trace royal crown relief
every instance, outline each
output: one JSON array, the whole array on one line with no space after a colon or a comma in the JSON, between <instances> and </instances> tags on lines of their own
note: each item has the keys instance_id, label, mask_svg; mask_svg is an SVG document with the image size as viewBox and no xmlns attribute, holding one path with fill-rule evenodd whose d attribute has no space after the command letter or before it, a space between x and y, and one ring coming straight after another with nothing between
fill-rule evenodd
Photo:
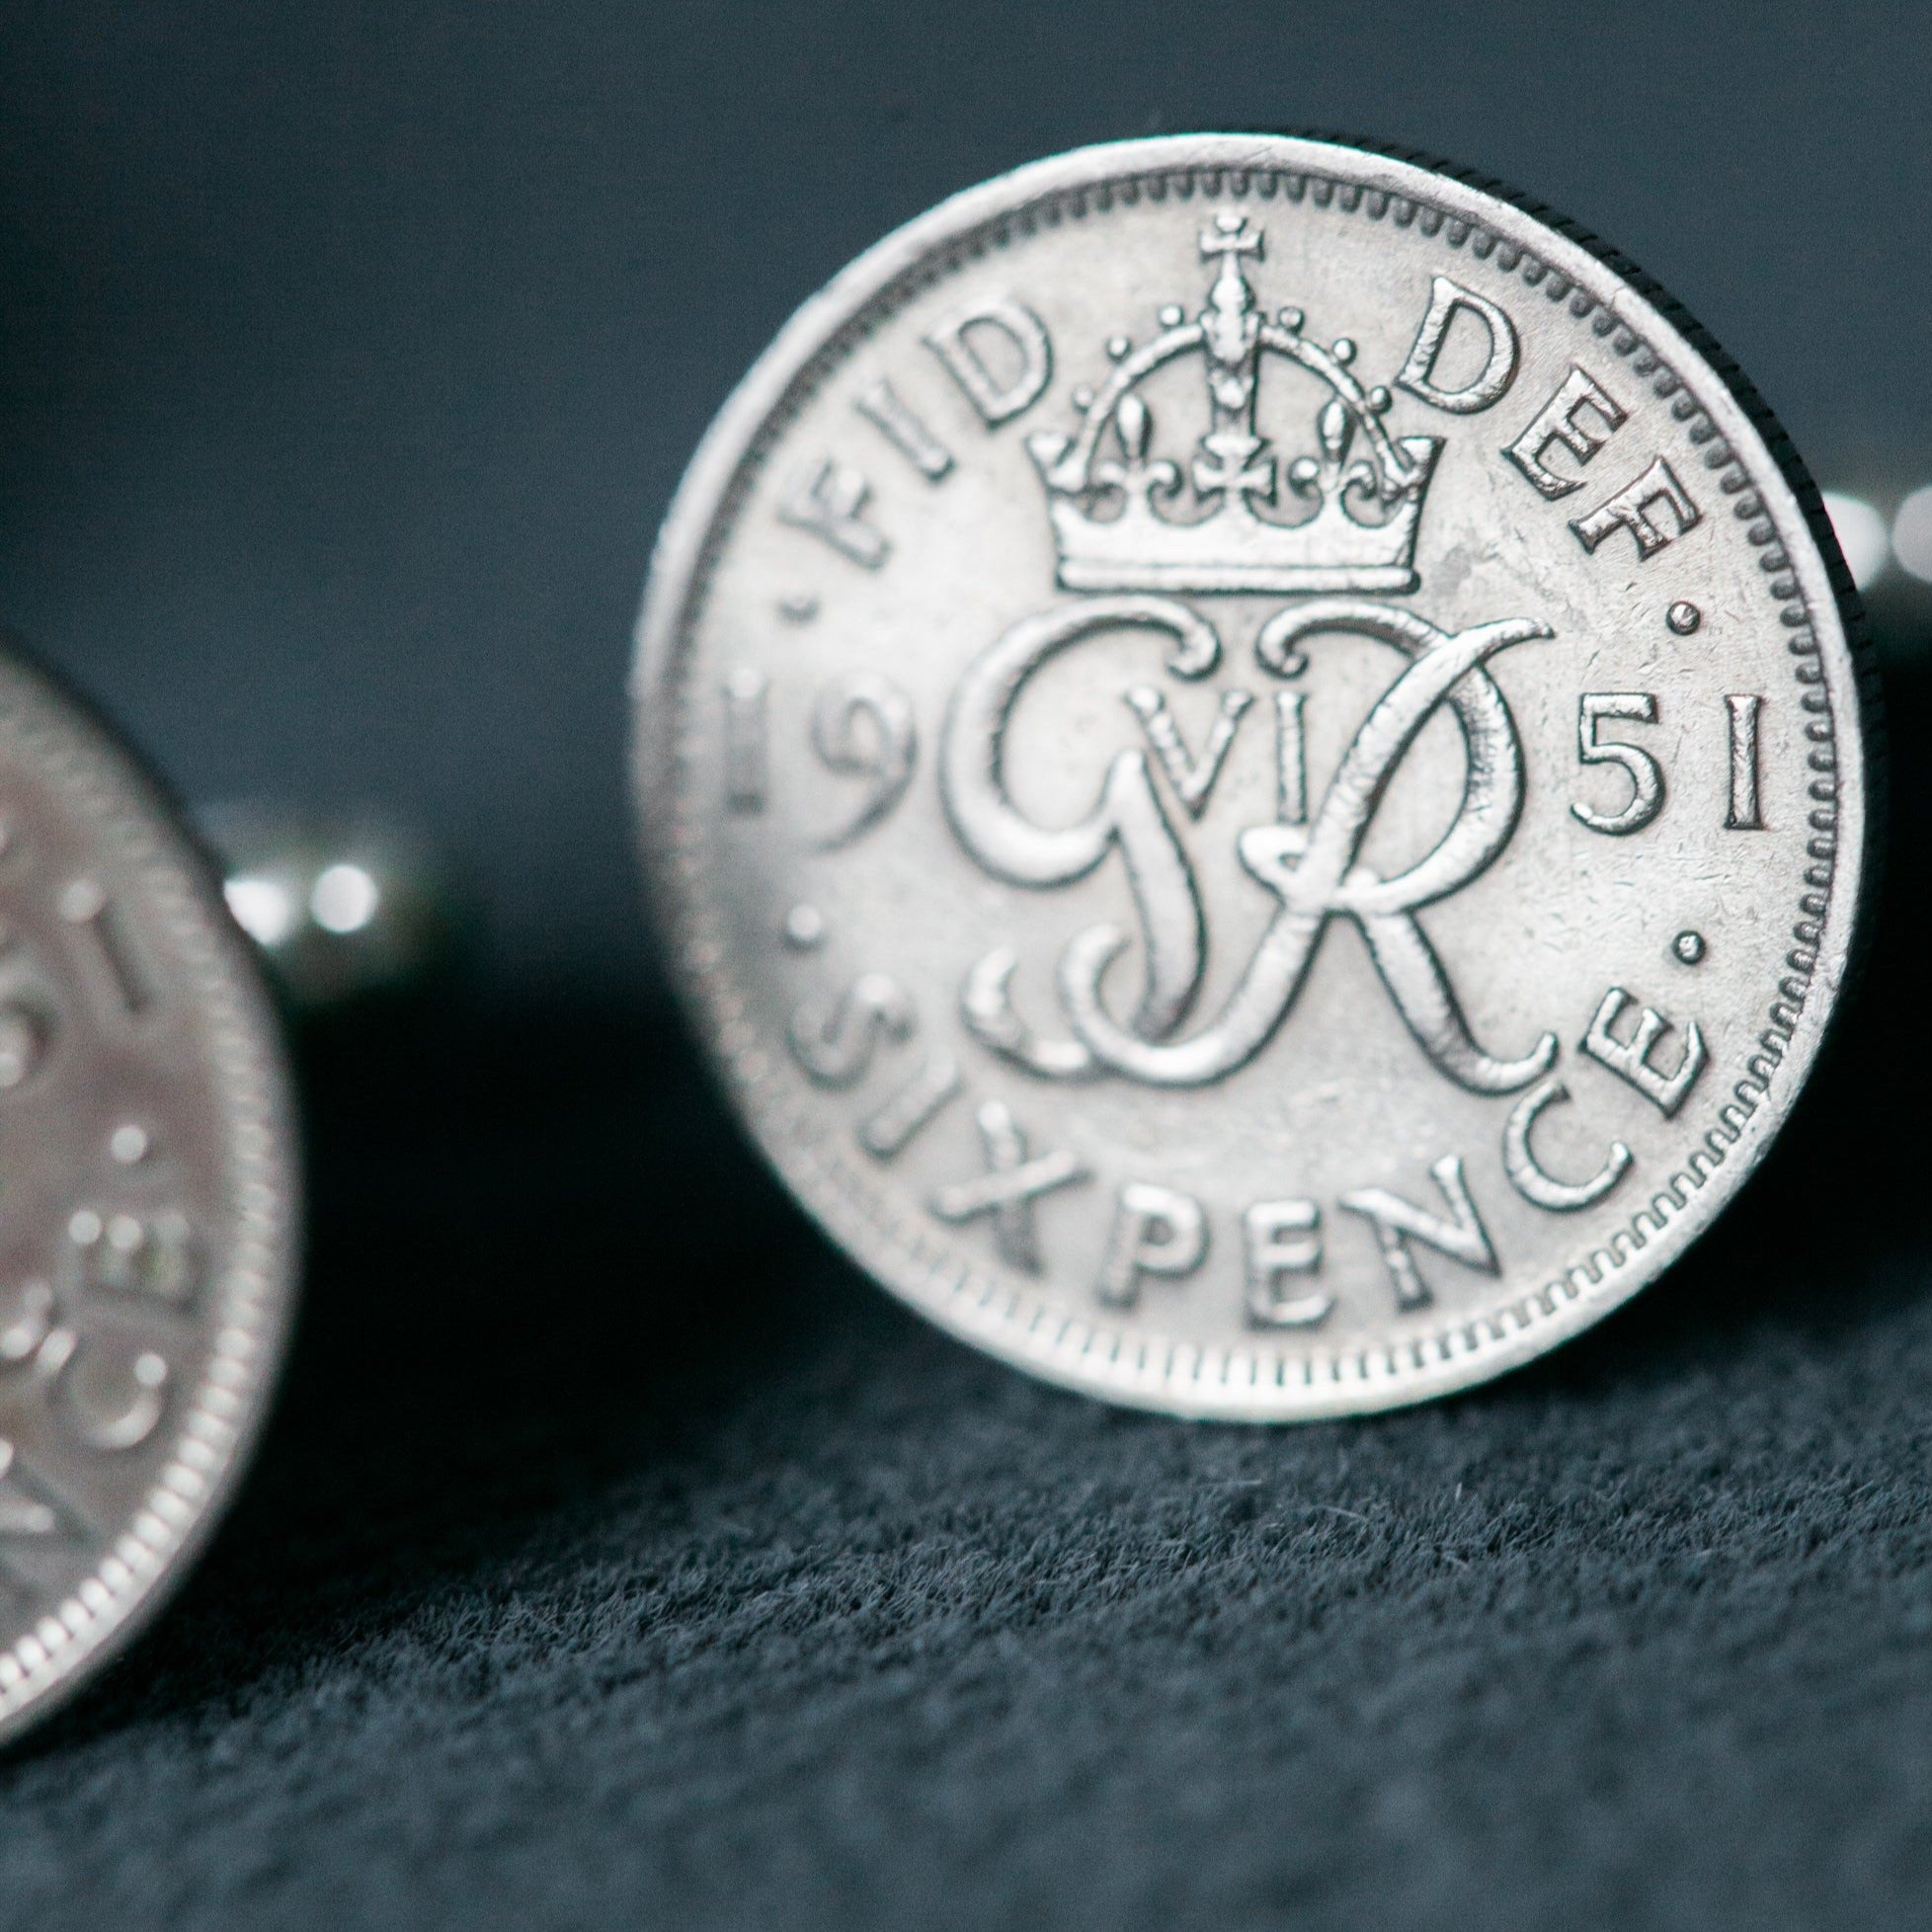
<instances>
[{"instance_id":1,"label":"royal crown relief","mask_svg":"<svg viewBox=\"0 0 1932 1932\"><path fill-rule=\"evenodd\" d=\"M1445 437L1389 433L1394 388L1454 423L1483 417L1510 395L1521 363L1516 324L1497 301L1436 274L1406 358L1386 385L1363 386L1351 338L1317 342L1302 308L1260 305L1266 233L1240 213L1218 213L1199 235L1208 285L1197 313L1167 305L1150 341L1109 340L1105 379L1074 388L1075 430L1025 429L1053 378L1054 345L1036 313L1011 293L972 301L924 338L990 431L1013 424L1037 472L1057 553L1058 598L997 638L965 670L937 726L936 793L957 845L993 880L1046 893L1116 863L1133 924L1081 930L1048 969L998 943L963 970L958 1012L978 1049L1047 1086L1114 1080L1172 1089L1209 1087L1254 1060L1285 1027L1328 924L1353 921L1386 996L1434 1074L1469 1092L1513 1100L1500 1125L1500 1171L1525 1202L1559 1216L1605 1199L1637 1165L1629 1147L1609 1140L1594 1172L1560 1177L1538 1160L1533 1133L1544 1110L1570 1099L1557 1029L1503 1042L1476 1038L1420 912L1464 889L1506 853L1523 806L1524 746L1490 660L1550 644L1551 625L1524 613L1448 631L1405 602L1420 586L1415 549ZM948 1046L917 1053L914 1003L892 978L873 972L792 1013L787 1042L802 1073L824 1088L881 1086L855 1129L859 1146L889 1164L949 1107L972 1106L985 1169L932 1191L927 1209L941 1223L984 1225L1008 1268L1043 1271L1041 1201L1094 1179L1077 1149L1035 1144L1005 1100L974 1101L970 1070ZM1222 666L1212 600L1227 593L1282 597L1253 645L1273 702L1231 689L1202 742L1190 748L1159 689L1139 683L1119 692L1143 739L1112 757L1087 812L1070 824L1037 823L1006 790L1006 731L1041 665L1110 632L1153 633L1183 684ZM1663 454L1643 449L1613 489L1589 493L1593 465L1631 419L1602 378L1575 364L1499 451L1523 484L1526 509L1588 495L1567 523L1587 558L1619 534L1646 562L1699 526L1704 514ZM1235 737L1254 711L1269 714L1277 780L1275 817L1239 833L1238 861L1274 910L1234 990L1212 1014L1198 1011L1212 926L1183 833L1204 812ZM839 849L883 821L909 793L920 750L913 703L880 672L832 681L813 695L810 741L820 762L862 788L856 811L818 843ZM1399 1311L1432 1301L1416 1248L1491 1276L1500 1265L1461 1153L1445 1149L1408 1198L1378 1186L1342 1192L1331 1205L1368 1223ZM1255 1201L1239 1217L1248 1323L1259 1329L1318 1328L1335 1305L1324 1285L1324 1202ZM1575 1049L1671 1117L1683 1106L1709 1059L1701 1030L1612 984L1574 1027ZM1093 1293L1102 1306L1132 1308L1146 1283L1195 1273L1210 1248L1209 1217L1199 1199L1151 1177L1121 1184ZM1466 760L1459 808L1433 849L1387 877L1361 857L1379 804L1426 721L1445 706L1457 724ZM1302 676L1325 637L1375 639L1402 660L1318 798L1310 794ZM1654 693L1581 692L1575 757L1620 769L1629 793L1613 811L1579 796L1574 818L1607 839L1639 834L1663 808L1667 780L1655 757L1619 730L1657 719ZM776 514L864 572L887 566L893 541L869 517L870 484L847 458L825 455L788 475ZM737 814L767 809L765 673L733 672L724 686L727 804ZM856 411L932 487L954 472L954 452L883 376L857 392ZM1729 830L1760 830L1757 693L1731 693L1710 725L1729 762ZM1173 443L1144 393L1151 376L1179 362L1199 366L1205 422L1188 450ZM1289 390L1316 396L1311 448L1290 454L1262 427L1284 420ZM825 935L822 917L801 904L785 920L786 944L810 952ZM792 596L780 607L791 624L814 621L815 601ZM1695 605L1674 604L1666 621L1680 637L1700 621ZM1019 1010L1014 981L1042 989L1042 1015ZM1694 965L1704 940L1684 931L1675 956ZM1139 963L1138 1001L1125 1008L1129 954Z\"/></svg>"}]
</instances>

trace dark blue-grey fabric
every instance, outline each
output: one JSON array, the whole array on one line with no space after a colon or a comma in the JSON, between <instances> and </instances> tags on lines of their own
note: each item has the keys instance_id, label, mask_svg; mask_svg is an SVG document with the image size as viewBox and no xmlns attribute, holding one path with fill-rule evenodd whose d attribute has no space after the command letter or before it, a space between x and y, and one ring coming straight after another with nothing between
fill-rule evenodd
<instances>
[{"instance_id":1,"label":"dark blue-grey fabric","mask_svg":"<svg viewBox=\"0 0 1932 1932\"><path fill-rule=\"evenodd\" d=\"M1904 7L1222 6L646 7L22 1L0 19L0 605L137 734L192 798L257 793L412 818L469 873L485 917L474 982L399 1010L342 1014L304 1039L314 1191L309 1307L257 1474L194 1580L119 1669L0 1760L0 1926L42 1932L870 1928L1894 1928L1932 1922L1932 1292L1924 1098L1932 629L1902 592L1879 608L1891 662L1898 824L1875 964L1809 1110L1720 1229L1640 1303L1550 1360L1463 1399L1396 1416L1270 1432L1117 1413L1030 1382L932 1332L837 1259L743 1149L668 1013L638 918L621 778L624 637L653 523L702 423L788 308L864 242L957 185L1081 138L1210 123L1352 126L1512 177L1629 248L1735 350L1806 449L1892 494L1932 472L1932 206L1925 27Z\"/></svg>"},{"instance_id":2,"label":"dark blue-grey fabric","mask_svg":"<svg viewBox=\"0 0 1932 1932\"><path fill-rule=\"evenodd\" d=\"M1932 1334L1916 1148L1846 1065L1855 1050L1919 1088L1928 1055L1879 981L1815 1106L1718 1233L1637 1306L1546 1363L1465 1399L1378 1420L1268 1431L1130 1416L1039 1386L937 1335L830 1256L742 1151L675 1039L588 1009L377 1027L312 1049L319 1185L311 1310L262 1468L203 1570L121 1670L0 1764L0 1923L36 1928L980 1927L1368 1926L1892 1927L1925 1922L1932 1850Z\"/></svg>"}]
</instances>

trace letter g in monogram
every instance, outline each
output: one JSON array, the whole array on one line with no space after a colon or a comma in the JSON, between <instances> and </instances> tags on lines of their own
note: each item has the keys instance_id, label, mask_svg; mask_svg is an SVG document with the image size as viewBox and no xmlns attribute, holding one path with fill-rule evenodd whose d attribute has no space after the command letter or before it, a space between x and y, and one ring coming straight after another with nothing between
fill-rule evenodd
<instances>
[{"instance_id":1,"label":"letter g in monogram","mask_svg":"<svg viewBox=\"0 0 1932 1932\"><path fill-rule=\"evenodd\" d=\"M1181 677L1205 677L1219 662L1220 644L1214 628L1177 602L1151 596L1093 598L1019 622L967 670L952 697L940 752L939 790L959 842L988 872L1007 883L1038 888L1068 884L1091 872L1117 846L1123 857L1145 939L1146 986L1134 1028L1147 1039L1163 1038L1185 1018L1199 987L1205 956L1204 925L1193 873L1153 782L1145 754L1134 748L1114 757L1093 808L1076 825L1052 830L1035 825L1014 807L1005 789L1005 738L1014 704L1030 674L1052 655L1098 632L1134 627L1165 632L1176 641L1168 667ZM1017 957L1005 948L987 955L969 976L961 1004L968 1026L985 1044L1035 1073L1054 1078L1081 1078L1102 1070L1085 1043L1038 1040L1010 1007L1009 985Z\"/></svg>"}]
</instances>

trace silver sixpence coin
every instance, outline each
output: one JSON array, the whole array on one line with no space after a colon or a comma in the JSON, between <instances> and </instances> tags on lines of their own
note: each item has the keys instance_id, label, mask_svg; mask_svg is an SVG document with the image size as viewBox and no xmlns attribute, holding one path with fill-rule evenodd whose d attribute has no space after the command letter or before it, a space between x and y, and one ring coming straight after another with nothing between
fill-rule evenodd
<instances>
[{"instance_id":1,"label":"silver sixpence coin","mask_svg":"<svg viewBox=\"0 0 1932 1932\"><path fill-rule=\"evenodd\" d=\"M1628 269L1495 195L1420 166L1323 141L1203 135L1099 146L1028 167L948 201L871 250L799 312L732 398L695 458L662 535L641 626L635 696L642 822L675 961L754 1133L804 1203L883 1283L960 1336L1050 1379L1119 1401L1198 1415L1281 1419L1376 1409L1462 1388L1550 1349L1653 1280L1720 1212L1780 1128L1811 1066L1844 976L1868 838L1862 708L1817 498L1692 323Z\"/></svg>"},{"instance_id":2,"label":"silver sixpence coin","mask_svg":"<svg viewBox=\"0 0 1932 1932\"><path fill-rule=\"evenodd\" d=\"M0 1735L40 1716L115 1653L182 1574L227 1498L260 1417L288 1325L296 1184L289 1094L273 1017L246 943L225 913L218 887L151 784L102 725L34 671L0 654Z\"/></svg>"}]
</instances>

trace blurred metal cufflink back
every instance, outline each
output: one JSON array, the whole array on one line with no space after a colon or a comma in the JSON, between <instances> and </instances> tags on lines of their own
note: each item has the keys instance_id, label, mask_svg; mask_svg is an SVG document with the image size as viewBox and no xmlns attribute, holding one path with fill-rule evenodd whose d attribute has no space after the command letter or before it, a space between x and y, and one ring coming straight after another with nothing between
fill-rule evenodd
<instances>
[{"instance_id":1,"label":"blurred metal cufflink back","mask_svg":"<svg viewBox=\"0 0 1932 1932\"><path fill-rule=\"evenodd\" d=\"M887 1286L957 1334L1042 1376L1114 1400L1192 1414L1280 1419L1377 1409L1461 1389L1552 1348L1656 1278L1721 1211L1783 1124L1816 1056L1851 954L1868 845L1865 694L1839 604L1851 587L1818 496L1706 338L1620 261L1459 175L1328 141L1216 134L1135 141L1058 156L959 196L879 244L801 309L734 394L694 458L661 537L641 622L634 690L640 823L673 961L749 1127L804 1203Z\"/></svg>"},{"instance_id":2,"label":"blurred metal cufflink back","mask_svg":"<svg viewBox=\"0 0 1932 1932\"><path fill-rule=\"evenodd\" d=\"M371 1000L420 999L447 990L468 949L470 920L446 863L425 839L386 815L297 809L269 800L224 803L197 811L197 825L221 864L227 909L260 949L284 1004L295 1017L361 1007Z\"/></svg>"}]
</instances>

